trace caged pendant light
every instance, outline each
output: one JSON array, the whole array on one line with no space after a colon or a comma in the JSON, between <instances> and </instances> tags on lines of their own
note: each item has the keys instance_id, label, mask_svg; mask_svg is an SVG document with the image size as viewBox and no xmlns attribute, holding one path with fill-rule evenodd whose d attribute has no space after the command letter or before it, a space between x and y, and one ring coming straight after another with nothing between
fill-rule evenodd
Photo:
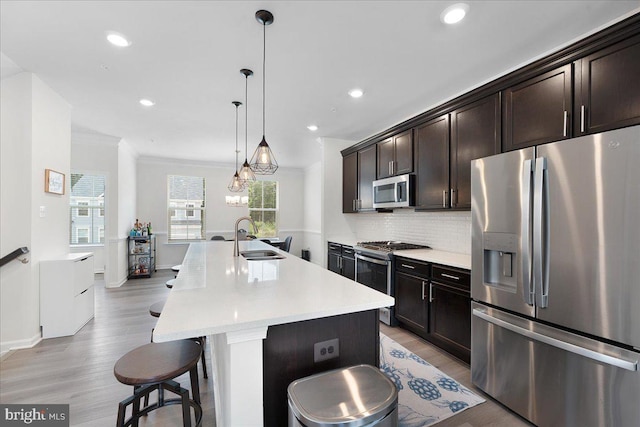
<instances>
[{"instance_id":1,"label":"caged pendant light","mask_svg":"<svg viewBox=\"0 0 640 427\"><path fill-rule=\"evenodd\" d=\"M262 140L256 149L251 160L251 168L256 174L263 175L269 175L275 173L278 168L277 162L265 138L265 73L266 51L266 26L272 24L274 20L273 16L269 11L263 10L258 10L255 15L257 21L263 25L263 106L263 135Z\"/></svg>"},{"instance_id":2,"label":"caged pendant light","mask_svg":"<svg viewBox=\"0 0 640 427\"><path fill-rule=\"evenodd\" d=\"M245 187L248 186L250 181L255 181L256 177L248 161L248 150L247 146L248 133L247 129L248 117L248 77L253 75L253 71L249 69L241 69L239 72L245 76L245 159L241 169L240 168L239 177Z\"/></svg>"},{"instance_id":3,"label":"caged pendant light","mask_svg":"<svg viewBox=\"0 0 640 427\"><path fill-rule=\"evenodd\" d=\"M243 191L245 187L239 177L238 170L238 124L238 107L243 103L236 101L231 102L236 108L236 131L235 154L235 172L229 185L228 184L228 189L233 192L239 192Z\"/></svg>"}]
</instances>

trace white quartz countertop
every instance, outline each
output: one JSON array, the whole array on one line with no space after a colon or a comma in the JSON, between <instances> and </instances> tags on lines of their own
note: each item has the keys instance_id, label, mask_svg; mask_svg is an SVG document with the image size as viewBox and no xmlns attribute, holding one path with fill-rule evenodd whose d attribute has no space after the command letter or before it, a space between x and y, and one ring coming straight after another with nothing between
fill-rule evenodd
<instances>
[{"instance_id":1,"label":"white quartz countertop","mask_svg":"<svg viewBox=\"0 0 640 427\"><path fill-rule=\"evenodd\" d=\"M354 237L346 236L333 236L326 239L328 240L326 241L336 243L349 246L354 246L356 245L358 241Z\"/></svg>"},{"instance_id":2,"label":"white quartz countertop","mask_svg":"<svg viewBox=\"0 0 640 427\"><path fill-rule=\"evenodd\" d=\"M415 249L411 250L394 251L394 255L444 265L471 270L471 255L443 251L431 249Z\"/></svg>"},{"instance_id":3,"label":"white quartz countertop","mask_svg":"<svg viewBox=\"0 0 640 427\"><path fill-rule=\"evenodd\" d=\"M239 242L241 250L270 249L283 254L286 258L277 260L249 261L241 256L233 257L233 242L215 241L192 243L186 254L180 271L154 330L154 341L158 342L237 331L374 309L394 305L393 298L288 253L283 252L265 243L256 240Z\"/></svg>"}]
</instances>

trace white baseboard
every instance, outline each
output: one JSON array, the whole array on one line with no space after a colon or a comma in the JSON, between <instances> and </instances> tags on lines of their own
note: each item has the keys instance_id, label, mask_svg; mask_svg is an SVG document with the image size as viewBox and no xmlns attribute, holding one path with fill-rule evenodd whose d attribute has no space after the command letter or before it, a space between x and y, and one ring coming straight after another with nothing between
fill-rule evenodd
<instances>
[{"instance_id":1,"label":"white baseboard","mask_svg":"<svg viewBox=\"0 0 640 427\"><path fill-rule=\"evenodd\" d=\"M37 344L43 339L40 333L38 333L29 339L18 340L5 342L0 343L0 359L4 359L4 357L9 355L10 351L18 350L20 349L31 348Z\"/></svg>"},{"instance_id":2,"label":"white baseboard","mask_svg":"<svg viewBox=\"0 0 640 427\"><path fill-rule=\"evenodd\" d=\"M124 278L117 282L111 282L105 286L107 287L105 288L117 288L122 286L127 281L127 277Z\"/></svg>"}]
</instances>

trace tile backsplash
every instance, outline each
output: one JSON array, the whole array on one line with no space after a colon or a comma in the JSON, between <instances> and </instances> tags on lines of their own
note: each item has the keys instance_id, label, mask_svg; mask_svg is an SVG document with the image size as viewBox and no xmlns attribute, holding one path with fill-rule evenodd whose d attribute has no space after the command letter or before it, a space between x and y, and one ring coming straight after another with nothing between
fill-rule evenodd
<instances>
[{"instance_id":1,"label":"tile backsplash","mask_svg":"<svg viewBox=\"0 0 640 427\"><path fill-rule=\"evenodd\" d=\"M390 213L371 213L367 214L361 213L356 215L356 234L358 241L385 240L398 240L410 243L425 244L435 249L451 252L471 254L471 215L470 211L458 212L417 212L407 209L401 209Z\"/></svg>"}]
</instances>

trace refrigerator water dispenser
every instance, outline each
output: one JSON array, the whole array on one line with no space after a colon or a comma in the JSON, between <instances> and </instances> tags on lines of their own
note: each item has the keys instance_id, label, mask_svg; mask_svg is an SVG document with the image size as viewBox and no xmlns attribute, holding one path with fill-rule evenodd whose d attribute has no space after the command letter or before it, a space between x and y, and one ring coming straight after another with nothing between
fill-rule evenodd
<instances>
[{"instance_id":1,"label":"refrigerator water dispenser","mask_svg":"<svg viewBox=\"0 0 640 427\"><path fill-rule=\"evenodd\" d=\"M519 236L515 234L491 232L484 232L483 237L484 261L483 275L485 285L515 293L517 286L517 265Z\"/></svg>"}]
</instances>

